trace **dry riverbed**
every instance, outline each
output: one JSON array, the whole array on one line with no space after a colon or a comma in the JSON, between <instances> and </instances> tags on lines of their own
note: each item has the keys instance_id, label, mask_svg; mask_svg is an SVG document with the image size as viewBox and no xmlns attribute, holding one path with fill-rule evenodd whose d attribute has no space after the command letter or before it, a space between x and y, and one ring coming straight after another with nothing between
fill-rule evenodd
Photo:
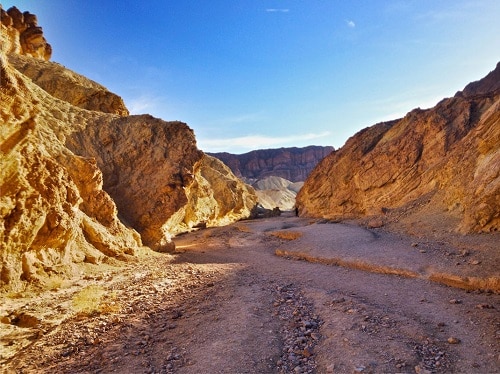
<instances>
[{"instance_id":1,"label":"dry riverbed","mask_svg":"<svg viewBox=\"0 0 500 374\"><path fill-rule=\"evenodd\" d=\"M499 294L486 289L498 281L498 254L487 245L473 246L466 237L460 242L397 235L381 229L366 229L354 224L337 224L288 216L267 219L240 222L227 227L202 230L176 237L177 253L170 255L147 252L136 262L120 267L108 266L106 271L33 297L27 294L11 295L5 299L0 310L1 368L4 373L364 373L500 373L500 342Z\"/></svg>"}]
</instances>

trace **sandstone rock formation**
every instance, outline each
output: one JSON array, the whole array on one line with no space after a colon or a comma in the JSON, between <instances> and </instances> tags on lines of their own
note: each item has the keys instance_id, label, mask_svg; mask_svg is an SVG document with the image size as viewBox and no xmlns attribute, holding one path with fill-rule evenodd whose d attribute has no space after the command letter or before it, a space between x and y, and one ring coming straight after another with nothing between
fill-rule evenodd
<instances>
[{"instance_id":1,"label":"sandstone rock formation","mask_svg":"<svg viewBox=\"0 0 500 374\"><path fill-rule=\"evenodd\" d=\"M38 21L36 16L28 12L21 12L16 7L12 7L6 11L0 7L0 19L2 26L2 50L6 53L13 53L25 55L44 60L49 60L52 54L52 48L47 42L43 34L42 28L37 25Z\"/></svg>"},{"instance_id":2,"label":"sandstone rock formation","mask_svg":"<svg viewBox=\"0 0 500 374\"><path fill-rule=\"evenodd\" d=\"M102 188L103 184L102 174L93 159L76 155L64 146L60 139L65 135L57 130L64 128L64 122L54 118L53 99L9 65L3 52L0 56L1 71L0 112L2 124L0 128L1 155L0 236L0 286L13 290L22 288L23 281L45 282L48 275L71 277L78 271L74 264L83 263L97 264L109 257L124 258L142 245L140 236L133 230L124 226L118 218L115 204ZM57 110L74 116L83 114L73 111L69 104L59 102ZM53 123L56 131L50 127Z\"/></svg>"},{"instance_id":3,"label":"sandstone rock formation","mask_svg":"<svg viewBox=\"0 0 500 374\"><path fill-rule=\"evenodd\" d=\"M432 212L455 223L451 229L458 229L463 232L500 230L500 63L494 71L482 80L472 83L454 97L442 100L434 108L426 110L415 109L399 120L381 123L361 131L347 141L344 146L324 159L312 172L297 197L297 203L303 215L330 218L347 218L380 215L405 206L411 208L409 213L418 211L410 207L433 207Z\"/></svg>"},{"instance_id":4,"label":"sandstone rock formation","mask_svg":"<svg viewBox=\"0 0 500 374\"><path fill-rule=\"evenodd\" d=\"M1 62L0 111L1 180L0 210L0 288L4 290L22 289L27 281L43 285L48 276L71 277L80 272L84 266L127 259L145 244L159 251L172 250L171 236L199 225L223 225L248 216L256 201L254 190L240 181L225 166L198 150L193 132L186 124L179 122L166 122L148 115L130 116L121 99L101 86L57 64L49 62L46 42L30 49L23 46L20 18L30 27L36 27L36 17L10 9L2 14L2 19L12 20L1 24L2 39Z\"/></svg>"},{"instance_id":5,"label":"sandstone rock formation","mask_svg":"<svg viewBox=\"0 0 500 374\"><path fill-rule=\"evenodd\" d=\"M124 103L122 98L111 92L101 85L89 79L74 72L55 62L39 60L35 60L31 57L17 54L8 54L9 63L26 76L33 80L37 85L54 97L65 101L80 108L108 113L113 113L122 116L127 116L129 112Z\"/></svg>"},{"instance_id":6,"label":"sandstone rock formation","mask_svg":"<svg viewBox=\"0 0 500 374\"><path fill-rule=\"evenodd\" d=\"M275 149L255 150L247 153L238 155L227 153L212 153L211 155L219 159L229 166L233 172L237 177L244 178L251 183L269 176L275 176L283 178L293 182L304 181L316 165L316 164L333 151L333 147L327 146L310 146L302 148L295 148L297 147Z\"/></svg>"}]
</instances>

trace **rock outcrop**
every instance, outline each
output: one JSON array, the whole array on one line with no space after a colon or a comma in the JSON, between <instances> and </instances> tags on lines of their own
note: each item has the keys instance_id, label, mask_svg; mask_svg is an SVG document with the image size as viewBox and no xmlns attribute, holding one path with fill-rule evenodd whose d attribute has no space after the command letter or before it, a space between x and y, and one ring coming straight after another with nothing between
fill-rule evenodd
<instances>
[{"instance_id":1,"label":"rock outcrop","mask_svg":"<svg viewBox=\"0 0 500 374\"><path fill-rule=\"evenodd\" d=\"M11 7L6 11L0 7L0 19L2 26L2 50L6 53L14 53L24 55L43 60L49 60L52 54L52 47L47 42L43 34L42 28L38 24L37 16L27 12L22 12L15 7Z\"/></svg>"},{"instance_id":2,"label":"rock outcrop","mask_svg":"<svg viewBox=\"0 0 500 374\"><path fill-rule=\"evenodd\" d=\"M320 161L334 150L331 146L309 146L308 147L300 148L295 147L274 149L256 150L243 154L238 155L223 152L209 154L219 159L229 166L233 172L238 177L243 178L252 183L257 180L263 179L269 176L275 176L283 178L293 182L304 181L319 161Z\"/></svg>"},{"instance_id":3,"label":"rock outcrop","mask_svg":"<svg viewBox=\"0 0 500 374\"><path fill-rule=\"evenodd\" d=\"M381 123L361 131L348 140L344 146L321 161L310 175L297 197L297 203L302 214L311 216L329 218L347 218L380 215L402 207L431 206L443 216L452 217L457 224L450 228L468 232L500 230L500 63L494 71L480 81L472 83L453 97L441 101L434 108L426 110L415 109L399 120ZM410 209L407 214L417 213L416 209Z\"/></svg>"},{"instance_id":4,"label":"rock outcrop","mask_svg":"<svg viewBox=\"0 0 500 374\"><path fill-rule=\"evenodd\" d=\"M101 85L83 76L72 71L57 63L49 61L35 60L27 56L16 54L8 55L9 63L26 76L33 80L33 82L54 97L60 99L80 108L89 110L115 114L126 117L129 113L121 97L111 92Z\"/></svg>"},{"instance_id":5,"label":"rock outcrop","mask_svg":"<svg viewBox=\"0 0 500 374\"><path fill-rule=\"evenodd\" d=\"M99 85L48 60L46 43L32 50L23 47L17 20L20 12L10 9L2 14L2 20L12 18L11 22L2 23L2 49L0 53L1 72L0 101L1 190L0 199L0 290L21 290L29 281L43 286L50 276L65 277L77 276L86 267L106 262L115 264L130 258L145 244L158 251L173 250L171 236L199 225L223 225L248 216L256 201L254 190L240 181L223 165L197 149L193 132L185 123L164 121L148 115L130 116L120 98ZM25 12L23 18L25 23L37 27L33 17Z\"/></svg>"},{"instance_id":6,"label":"rock outcrop","mask_svg":"<svg viewBox=\"0 0 500 374\"><path fill-rule=\"evenodd\" d=\"M0 232L0 283L2 287L13 290L22 288L23 281L43 283L49 275L73 277L77 272L76 264L99 264L107 258L124 259L142 245L139 233L124 226L118 218L116 205L103 189L103 177L94 159L76 155L66 148L60 139L65 134L59 131L64 128L65 122L53 116L62 113L84 121L84 116L76 111L67 103L59 102L56 111L53 99L7 63L5 56L1 52L0 57L1 70L0 113L2 124L0 128L1 159Z\"/></svg>"}]
</instances>

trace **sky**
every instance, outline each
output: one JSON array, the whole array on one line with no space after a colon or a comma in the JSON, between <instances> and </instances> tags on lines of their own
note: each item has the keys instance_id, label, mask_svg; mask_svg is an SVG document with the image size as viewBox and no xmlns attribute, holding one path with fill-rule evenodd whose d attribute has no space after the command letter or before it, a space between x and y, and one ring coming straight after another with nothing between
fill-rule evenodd
<instances>
[{"instance_id":1,"label":"sky","mask_svg":"<svg viewBox=\"0 0 500 374\"><path fill-rule=\"evenodd\" d=\"M194 130L199 148L207 152L244 153L254 149L315 145L331 145L337 148L358 131L379 122L400 118L416 107L429 108L492 71L500 59L500 0L490 0L180 0L116 1L98 0L36 0L14 1L0 0L5 9L14 6L37 15L39 24L53 49L52 60L103 85L123 98L131 114L150 114L168 121L175 120L185 122Z\"/></svg>"}]
</instances>

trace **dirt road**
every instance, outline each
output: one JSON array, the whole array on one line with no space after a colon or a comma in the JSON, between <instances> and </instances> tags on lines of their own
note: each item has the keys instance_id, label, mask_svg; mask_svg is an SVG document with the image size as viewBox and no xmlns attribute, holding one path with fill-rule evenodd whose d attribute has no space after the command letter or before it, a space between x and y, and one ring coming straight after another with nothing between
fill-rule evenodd
<instances>
[{"instance_id":1,"label":"dirt road","mask_svg":"<svg viewBox=\"0 0 500 374\"><path fill-rule=\"evenodd\" d=\"M439 264L439 271L467 273L476 260L462 261L463 249L455 249L442 243L416 243L414 238L397 237L384 231L370 230L351 225L332 224L293 217L275 218L241 222L228 227L203 230L177 237L177 254L150 256L128 266L88 280L87 287L99 285L103 295L94 311L75 313L73 288L52 293L50 297L25 303L23 313L37 319L38 324L26 324L23 343L15 340L15 331L1 336L5 353L2 370L7 373L327 373L500 373L500 295L490 292L465 290L432 282L429 272ZM346 258L350 254L349 262L341 263L329 259ZM314 262L296 260L305 254ZM53 313L40 314L51 307Z\"/></svg>"}]
</instances>

